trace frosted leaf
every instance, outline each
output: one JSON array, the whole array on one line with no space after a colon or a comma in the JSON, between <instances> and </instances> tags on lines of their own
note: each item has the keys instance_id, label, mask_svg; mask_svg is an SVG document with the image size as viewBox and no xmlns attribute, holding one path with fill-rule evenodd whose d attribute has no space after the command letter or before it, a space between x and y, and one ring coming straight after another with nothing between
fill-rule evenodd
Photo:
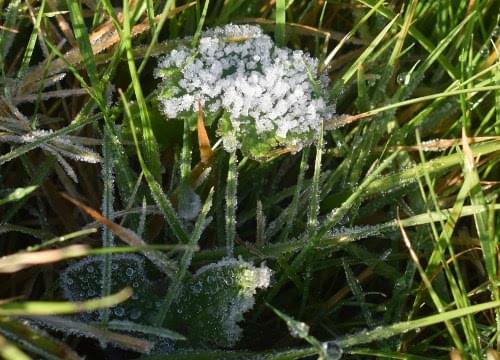
<instances>
[{"instance_id":1,"label":"frosted leaf","mask_svg":"<svg viewBox=\"0 0 500 360\"><path fill-rule=\"evenodd\" d=\"M189 328L188 337L193 340L222 347L233 347L241 337L243 331L238 324L243 318L243 314L253 307L255 301L254 296L258 288L267 288L270 282L271 270L265 266L257 267L246 261L233 259L225 259L219 262L210 264L199 269L193 277L185 283L172 307L175 311L170 312L167 325L173 324L181 328L185 327Z\"/></svg>"},{"instance_id":2,"label":"frosted leaf","mask_svg":"<svg viewBox=\"0 0 500 360\"><path fill-rule=\"evenodd\" d=\"M46 145L42 145L41 147L46 151L51 154L55 156L58 162L64 170L67 175L76 183L78 183L78 178L75 172L71 166L52 146Z\"/></svg>"},{"instance_id":3,"label":"frosted leaf","mask_svg":"<svg viewBox=\"0 0 500 360\"><path fill-rule=\"evenodd\" d=\"M76 174L71 165L67 162L65 158L70 158L79 161L91 163L97 163L101 161L100 156L90 149L84 146L74 143L74 137L62 135L44 142L40 143L39 147L45 151L55 156L58 162L62 167L67 175L76 183L78 183L78 179ZM52 134L53 130L35 130L19 135L7 134L0 136L0 142L27 143L32 143Z\"/></svg>"},{"instance_id":4,"label":"frosted leaf","mask_svg":"<svg viewBox=\"0 0 500 360\"><path fill-rule=\"evenodd\" d=\"M264 160L277 148L290 148L297 151L314 140L322 122L332 117L335 111L333 106L328 105L327 97L328 77L314 75L319 61L303 51L277 47L269 36L258 26L229 24L202 32L197 50L181 44L159 61L156 77L162 79L159 98L162 110L168 118L187 117L198 110L198 103L202 104L207 119L219 119L218 128L226 151L231 152L238 148L255 159ZM221 118L220 113L227 115Z\"/></svg>"},{"instance_id":5,"label":"frosted leaf","mask_svg":"<svg viewBox=\"0 0 500 360\"><path fill-rule=\"evenodd\" d=\"M152 323L156 313L152 303L161 297L153 290L153 285L146 276L143 256L132 254L112 254L112 283L111 292L113 293L122 289L127 286L133 288L133 296L127 301L112 308L110 319L117 319L122 320L127 319L146 324ZM83 259L73 263L63 270L60 281L64 297L71 301L82 301L96 297L101 294L102 274L104 263L104 257L95 256ZM90 313L82 314L83 319L89 321L100 321L99 311Z\"/></svg>"}]
</instances>

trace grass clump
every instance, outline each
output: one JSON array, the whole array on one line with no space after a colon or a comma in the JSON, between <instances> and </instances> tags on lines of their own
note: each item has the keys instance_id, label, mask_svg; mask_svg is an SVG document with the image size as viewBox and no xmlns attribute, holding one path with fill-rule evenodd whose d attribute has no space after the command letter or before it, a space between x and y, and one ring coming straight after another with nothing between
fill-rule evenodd
<instances>
[{"instance_id":1,"label":"grass clump","mask_svg":"<svg viewBox=\"0 0 500 360\"><path fill-rule=\"evenodd\" d=\"M348 0L344 1L125 1L121 3L41 0L0 2L0 215L1 251L0 356L7 359L58 358L229 359L449 358L476 359L500 357L500 293L498 289L498 163L500 118L499 9L497 0L466 2Z\"/></svg>"}]
</instances>

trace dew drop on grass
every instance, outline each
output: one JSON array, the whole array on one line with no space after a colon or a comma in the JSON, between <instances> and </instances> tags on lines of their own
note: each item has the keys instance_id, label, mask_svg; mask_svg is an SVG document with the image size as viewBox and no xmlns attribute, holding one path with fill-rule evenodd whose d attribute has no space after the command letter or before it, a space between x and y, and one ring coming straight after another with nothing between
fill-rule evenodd
<instances>
[{"instance_id":1,"label":"dew drop on grass","mask_svg":"<svg viewBox=\"0 0 500 360\"><path fill-rule=\"evenodd\" d=\"M310 329L308 325L302 322L298 321L294 321L293 324L288 323L290 333L293 337L300 338L304 338L308 336L309 334L309 329Z\"/></svg>"},{"instance_id":2,"label":"dew drop on grass","mask_svg":"<svg viewBox=\"0 0 500 360\"><path fill-rule=\"evenodd\" d=\"M489 54L489 50L487 46L483 46L480 50L479 55L481 56L479 57L486 58Z\"/></svg>"},{"instance_id":3,"label":"dew drop on grass","mask_svg":"<svg viewBox=\"0 0 500 360\"><path fill-rule=\"evenodd\" d=\"M404 72L398 74L396 80L399 85L408 85L409 81L409 77L408 73Z\"/></svg>"},{"instance_id":4,"label":"dew drop on grass","mask_svg":"<svg viewBox=\"0 0 500 360\"><path fill-rule=\"evenodd\" d=\"M201 200L198 194L197 194L189 187L183 187L180 193L179 201L178 206L178 213L180 217L186 220L191 220L195 219L198 215L201 209Z\"/></svg>"},{"instance_id":5,"label":"dew drop on grass","mask_svg":"<svg viewBox=\"0 0 500 360\"><path fill-rule=\"evenodd\" d=\"M133 309L132 310L130 314L130 318L131 320L135 320L139 319L142 314L141 310L135 308Z\"/></svg>"},{"instance_id":6,"label":"dew drop on grass","mask_svg":"<svg viewBox=\"0 0 500 360\"><path fill-rule=\"evenodd\" d=\"M119 306L114 309L114 314L119 317L122 317L124 315L125 311L123 307L122 307Z\"/></svg>"},{"instance_id":7,"label":"dew drop on grass","mask_svg":"<svg viewBox=\"0 0 500 360\"><path fill-rule=\"evenodd\" d=\"M496 37L500 36L500 26L496 26L493 30L492 33L492 37Z\"/></svg>"},{"instance_id":8,"label":"dew drop on grass","mask_svg":"<svg viewBox=\"0 0 500 360\"><path fill-rule=\"evenodd\" d=\"M129 268L126 269L126 274L128 277L132 277L133 276L135 271L133 270L135 269L133 269L129 267Z\"/></svg>"},{"instance_id":9,"label":"dew drop on grass","mask_svg":"<svg viewBox=\"0 0 500 360\"><path fill-rule=\"evenodd\" d=\"M328 342L324 342L321 344L324 354L326 355L326 359L324 360L338 360L342 358L343 352L342 348L334 341L326 341Z\"/></svg>"}]
</instances>

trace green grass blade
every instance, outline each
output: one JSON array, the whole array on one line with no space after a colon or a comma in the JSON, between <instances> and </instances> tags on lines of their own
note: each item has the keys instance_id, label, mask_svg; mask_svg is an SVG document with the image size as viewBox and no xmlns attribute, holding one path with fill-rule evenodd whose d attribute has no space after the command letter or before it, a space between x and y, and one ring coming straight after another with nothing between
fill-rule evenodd
<instances>
[{"instance_id":1,"label":"green grass blade","mask_svg":"<svg viewBox=\"0 0 500 360\"><path fill-rule=\"evenodd\" d=\"M285 46L286 42L286 37L285 33L286 25L286 0L276 0L275 17L275 23L276 21L275 30L275 37L276 43L280 46Z\"/></svg>"},{"instance_id":2,"label":"green grass blade","mask_svg":"<svg viewBox=\"0 0 500 360\"><path fill-rule=\"evenodd\" d=\"M156 180L144 161L140 148L139 141L135 130L135 126L131 112L127 102L122 92L119 92L125 109L125 113L130 123L130 126L136 148L137 154L142 170L151 192L151 194L155 201L158 205L174 234L179 241L184 244L189 243L189 238L180 221L170 201L163 191L162 187Z\"/></svg>"},{"instance_id":3,"label":"green grass blade","mask_svg":"<svg viewBox=\"0 0 500 360\"><path fill-rule=\"evenodd\" d=\"M34 28L31 34L23 56L22 62L19 69L17 73L17 78L22 79L25 74L31 60L33 53L40 29L41 21L44 16L45 10L46 0L43 0L41 4L35 21Z\"/></svg>"},{"instance_id":4,"label":"green grass blade","mask_svg":"<svg viewBox=\"0 0 500 360\"><path fill-rule=\"evenodd\" d=\"M419 329L472 314L480 312L500 306L500 301L493 301L475 305L465 308L453 310L411 321L397 323L392 325L382 327L372 330L350 335L351 336L345 338L336 340L337 344L341 347L350 347L375 341L387 338L410 331Z\"/></svg>"},{"instance_id":5,"label":"green grass blade","mask_svg":"<svg viewBox=\"0 0 500 360\"><path fill-rule=\"evenodd\" d=\"M78 42L79 48L82 55L84 65L90 79L91 85L97 89L100 87L99 78L93 52L85 22L82 13L80 3L74 0L66 0L71 20L76 41Z\"/></svg>"},{"instance_id":6,"label":"green grass blade","mask_svg":"<svg viewBox=\"0 0 500 360\"><path fill-rule=\"evenodd\" d=\"M114 198L113 194L114 190L114 163L113 154L111 148L111 137L106 127L104 130L103 142L103 159L101 172L104 185L103 188L102 202L101 206L103 216L109 219L113 217L113 206ZM110 254L104 255L102 273L102 296L105 297L111 295L112 279L112 258ZM111 248L114 244L114 239L113 234L109 228L103 225L102 232L102 248ZM107 308L102 311L102 323L105 326L109 320L110 312L108 308Z\"/></svg>"},{"instance_id":7,"label":"green grass blade","mask_svg":"<svg viewBox=\"0 0 500 360\"><path fill-rule=\"evenodd\" d=\"M32 302L16 302L0 305L0 315L5 316L24 316L41 315L72 314L84 311L91 311L104 308L105 307L111 307L120 303L128 299L132 294L132 289L126 288L116 293L105 298L93 299L78 303L66 302L46 302L42 301Z\"/></svg>"},{"instance_id":8,"label":"green grass blade","mask_svg":"<svg viewBox=\"0 0 500 360\"><path fill-rule=\"evenodd\" d=\"M225 231L227 256L231 258L234 254L234 245L236 238L236 219L237 197L237 179L238 175L237 162L237 156L236 151L230 152L228 163L228 169L226 187L226 196L225 200L226 204Z\"/></svg>"},{"instance_id":9,"label":"green grass blade","mask_svg":"<svg viewBox=\"0 0 500 360\"><path fill-rule=\"evenodd\" d=\"M7 339L0 335L0 355L6 360L30 360L31 358L16 346L7 340Z\"/></svg>"},{"instance_id":10,"label":"green grass blade","mask_svg":"<svg viewBox=\"0 0 500 360\"><path fill-rule=\"evenodd\" d=\"M156 181L161 181L159 149L152 128L149 112L143 93L141 84L139 78L132 49L131 36L131 19L130 17L128 1L124 0L123 5L124 25L121 35L126 51L129 70L132 80L133 87L138 105L141 122L141 128L143 139L145 157L144 159L153 176Z\"/></svg>"},{"instance_id":11,"label":"green grass blade","mask_svg":"<svg viewBox=\"0 0 500 360\"><path fill-rule=\"evenodd\" d=\"M24 198L30 194L38 188L38 185L34 185L26 187L18 188L12 191L8 194L0 199L0 206L10 202L16 202Z\"/></svg>"},{"instance_id":12,"label":"green grass blade","mask_svg":"<svg viewBox=\"0 0 500 360\"><path fill-rule=\"evenodd\" d=\"M431 41L420 32L414 25L409 28L409 34L419 42L421 46L430 53L434 51L434 46ZM445 56L439 56L438 61L454 80L459 78L459 73L455 67L448 61ZM377 10L381 15L388 19L394 19L395 16L394 12L387 7L381 6ZM372 8L378 4L373 0L356 0ZM403 22L399 19L395 22L399 26L403 26Z\"/></svg>"},{"instance_id":13,"label":"green grass blade","mask_svg":"<svg viewBox=\"0 0 500 360\"><path fill-rule=\"evenodd\" d=\"M170 284L166 296L162 303L161 309L156 319L156 323L158 326L162 326L172 303L178 295L180 289L182 285L182 281L187 274L194 254L194 250L188 250L183 255L180 262L179 269L174 279ZM204 204L196 222L195 227L191 235L189 245L195 246L200 239L202 232L206 225L207 216L212 206L213 194L213 188L212 188Z\"/></svg>"}]
</instances>

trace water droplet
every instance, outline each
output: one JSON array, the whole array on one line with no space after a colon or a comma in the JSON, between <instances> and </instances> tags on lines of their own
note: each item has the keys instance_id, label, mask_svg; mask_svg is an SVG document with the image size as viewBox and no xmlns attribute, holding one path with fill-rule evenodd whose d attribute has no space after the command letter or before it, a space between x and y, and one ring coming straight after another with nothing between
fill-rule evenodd
<instances>
[{"instance_id":1,"label":"water droplet","mask_svg":"<svg viewBox=\"0 0 500 360\"><path fill-rule=\"evenodd\" d=\"M88 273L93 273L94 271L94 267L92 266L87 266L86 269Z\"/></svg>"},{"instance_id":2,"label":"water droplet","mask_svg":"<svg viewBox=\"0 0 500 360\"><path fill-rule=\"evenodd\" d=\"M138 288L139 287L139 283L137 282L133 282L132 285L133 288Z\"/></svg>"},{"instance_id":3,"label":"water droplet","mask_svg":"<svg viewBox=\"0 0 500 360\"><path fill-rule=\"evenodd\" d=\"M480 49L480 53L479 53L482 58L484 58L488 56L489 54L489 50L487 46L485 46Z\"/></svg>"},{"instance_id":4,"label":"water droplet","mask_svg":"<svg viewBox=\"0 0 500 360\"><path fill-rule=\"evenodd\" d=\"M129 267L129 268L126 269L126 275L129 277L133 276L134 272L135 272L134 269L133 269Z\"/></svg>"},{"instance_id":5,"label":"water droplet","mask_svg":"<svg viewBox=\"0 0 500 360\"><path fill-rule=\"evenodd\" d=\"M303 322L297 321L293 323L293 326L290 326L290 332L293 337L302 338L304 338L308 336L309 332L309 326Z\"/></svg>"},{"instance_id":6,"label":"water droplet","mask_svg":"<svg viewBox=\"0 0 500 360\"><path fill-rule=\"evenodd\" d=\"M322 347L323 351L326 356L326 360L337 360L341 359L343 352L342 348L334 341L328 341L322 343Z\"/></svg>"},{"instance_id":7,"label":"water droplet","mask_svg":"<svg viewBox=\"0 0 500 360\"><path fill-rule=\"evenodd\" d=\"M195 294L199 294L201 292L202 286L199 282L196 282L192 287L191 289L194 295Z\"/></svg>"},{"instance_id":8,"label":"water droplet","mask_svg":"<svg viewBox=\"0 0 500 360\"><path fill-rule=\"evenodd\" d=\"M409 81L409 77L408 73L404 72L398 74L396 80L399 85L408 85Z\"/></svg>"},{"instance_id":9,"label":"water droplet","mask_svg":"<svg viewBox=\"0 0 500 360\"><path fill-rule=\"evenodd\" d=\"M135 308L133 309L132 310L130 314L130 319L135 320L139 319L142 314L141 310Z\"/></svg>"},{"instance_id":10,"label":"water droplet","mask_svg":"<svg viewBox=\"0 0 500 360\"><path fill-rule=\"evenodd\" d=\"M118 270L119 266L117 263L113 263L112 266L112 270Z\"/></svg>"},{"instance_id":11,"label":"water droplet","mask_svg":"<svg viewBox=\"0 0 500 360\"><path fill-rule=\"evenodd\" d=\"M183 188L180 195L179 199L178 208L178 213L180 217L186 220L191 220L195 219L198 215L201 208L201 200L199 196L190 188Z\"/></svg>"},{"instance_id":12,"label":"water droplet","mask_svg":"<svg viewBox=\"0 0 500 360\"><path fill-rule=\"evenodd\" d=\"M492 32L492 37L496 37L500 36L500 26L497 25L497 27L496 25Z\"/></svg>"},{"instance_id":13,"label":"water droplet","mask_svg":"<svg viewBox=\"0 0 500 360\"><path fill-rule=\"evenodd\" d=\"M114 314L119 317L122 317L123 316L125 312L124 308L119 306L114 309Z\"/></svg>"},{"instance_id":14,"label":"water droplet","mask_svg":"<svg viewBox=\"0 0 500 360\"><path fill-rule=\"evenodd\" d=\"M96 294L95 290L93 289L89 289L87 293L88 297L94 297Z\"/></svg>"},{"instance_id":15,"label":"water droplet","mask_svg":"<svg viewBox=\"0 0 500 360\"><path fill-rule=\"evenodd\" d=\"M74 279L68 278L67 277L66 284L70 286L73 285L74 281L72 280Z\"/></svg>"}]
</instances>

